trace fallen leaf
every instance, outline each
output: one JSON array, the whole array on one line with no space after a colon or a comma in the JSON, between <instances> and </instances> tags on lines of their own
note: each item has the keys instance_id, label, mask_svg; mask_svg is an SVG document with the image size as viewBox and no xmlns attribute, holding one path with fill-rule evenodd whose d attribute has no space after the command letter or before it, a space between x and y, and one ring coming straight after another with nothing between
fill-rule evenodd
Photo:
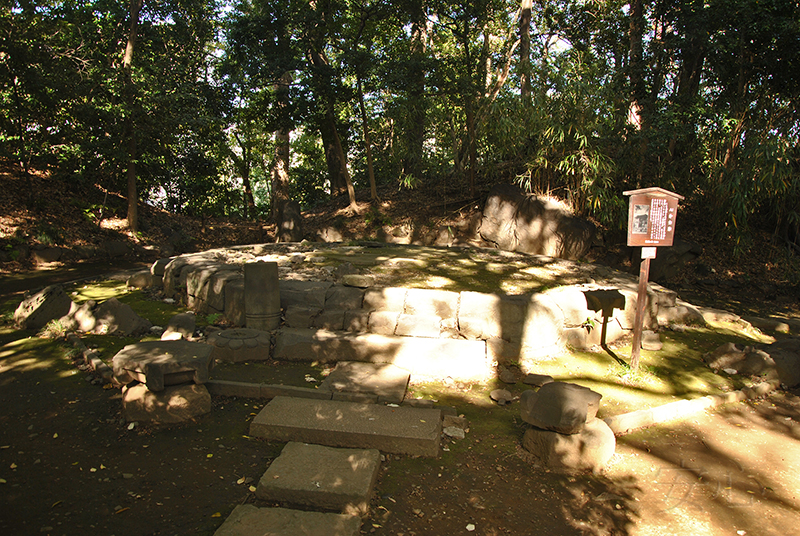
<instances>
[{"instance_id":1,"label":"fallen leaf","mask_svg":"<svg viewBox=\"0 0 800 536\"><path fill-rule=\"evenodd\" d=\"M255 493L256 491L256 487L251 485L250 487L249 485L249 490L251 493Z\"/></svg>"},{"instance_id":2,"label":"fallen leaf","mask_svg":"<svg viewBox=\"0 0 800 536\"><path fill-rule=\"evenodd\" d=\"M8 482L4 479L0 478L0 484L5 484Z\"/></svg>"},{"instance_id":3,"label":"fallen leaf","mask_svg":"<svg viewBox=\"0 0 800 536\"><path fill-rule=\"evenodd\" d=\"M10 468L12 469L16 469L18 467L16 463L11 463Z\"/></svg>"},{"instance_id":4,"label":"fallen leaf","mask_svg":"<svg viewBox=\"0 0 800 536\"><path fill-rule=\"evenodd\" d=\"M212 518L216 518L221 517L222 514L219 512L217 512L211 515Z\"/></svg>"},{"instance_id":5,"label":"fallen leaf","mask_svg":"<svg viewBox=\"0 0 800 536\"><path fill-rule=\"evenodd\" d=\"M125 511L129 510L129 507L124 507L126 508L122 508L115 511L114 514L118 514Z\"/></svg>"},{"instance_id":6,"label":"fallen leaf","mask_svg":"<svg viewBox=\"0 0 800 536\"><path fill-rule=\"evenodd\" d=\"M246 479L245 477L241 477L241 478L237 480L237 484L239 484L240 485L245 483Z\"/></svg>"},{"instance_id":7,"label":"fallen leaf","mask_svg":"<svg viewBox=\"0 0 800 536\"><path fill-rule=\"evenodd\" d=\"M127 429L129 430L133 430L135 428L136 424L135 422L131 422L128 426Z\"/></svg>"},{"instance_id":8,"label":"fallen leaf","mask_svg":"<svg viewBox=\"0 0 800 536\"><path fill-rule=\"evenodd\" d=\"M58 433L54 433L53 437L54 439L58 437Z\"/></svg>"},{"instance_id":9,"label":"fallen leaf","mask_svg":"<svg viewBox=\"0 0 800 536\"><path fill-rule=\"evenodd\" d=\"M212 458L213 456L213 454L209 453L208 455L207 453L207 458Z\"/></svg>"}]
</instances>

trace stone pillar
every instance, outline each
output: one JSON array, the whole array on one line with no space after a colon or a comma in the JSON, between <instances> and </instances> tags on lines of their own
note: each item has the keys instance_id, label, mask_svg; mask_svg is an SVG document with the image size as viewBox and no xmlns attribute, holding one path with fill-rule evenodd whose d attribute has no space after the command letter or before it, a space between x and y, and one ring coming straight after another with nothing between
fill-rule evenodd
<instances>
[{"instance_id":1,"label":"stone pillar","mask_svg":"<svg viewBox=\"0 0 800 536\"><path fill-rule=\"evenodd\" d=\"M278 283L278 267L276 262L257 262L244 264L244 278L245 324L247 328L265 331L270 331L278 328L280 324L280 295Z\"/></svg>"}]
</instances>

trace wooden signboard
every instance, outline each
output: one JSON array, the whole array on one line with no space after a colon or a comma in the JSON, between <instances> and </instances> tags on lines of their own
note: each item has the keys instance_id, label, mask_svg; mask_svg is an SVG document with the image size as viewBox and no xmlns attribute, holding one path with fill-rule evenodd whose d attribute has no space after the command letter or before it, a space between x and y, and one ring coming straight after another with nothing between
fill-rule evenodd
<instances>
[{"instance_id":1,"label":"wooden signboard","mask_svg":"<svg viewBox=\"0 0 800 536\"><path fill-rule=\"evenodd\" d=\"M672 192L656 187L627 191L623 195L630 195L628 226L627 245L649 247L672 246L673 242L678 203L683 197Z\"/></svg>"},{"instance_id":2,"label":"wooden signboard","mask_svg":"<svg viewBox=\"0 0 800 536\"><path fill-rule=\"evenodd\" d=\"M658 246L672 246L674 237L678 203L683 197L675 193L656 187L622 192L630 197L627 242L628 246L642 246L642 260L640 266L639 285L637 297L637 305L634 323L634 334L631 355L631 368L637 371L639 363L644 315L647 299L647 283L649 276L650 260L656 257L656 251Z\"/></svg>"}]
</instances>

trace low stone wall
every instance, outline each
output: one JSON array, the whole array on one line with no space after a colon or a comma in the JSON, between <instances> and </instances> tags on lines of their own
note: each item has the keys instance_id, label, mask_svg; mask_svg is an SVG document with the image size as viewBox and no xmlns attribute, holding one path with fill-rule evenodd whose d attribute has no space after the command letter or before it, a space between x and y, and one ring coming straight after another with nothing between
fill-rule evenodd
<instances>
[{"instance_id":1,"label":"low stone wall","mask_svg":"<svg viewBox=\"0 0 800 536\"><path fill-rule=\"evenodd\" d=\"M587 349L600 344L603 314L589 309L585 292L596 289L617 289L624 297L624 309L615 309L607 322L606 342L612 342L633 330L637 298L637 280L628 274L613 272L605 280L583 285L559 287L540 293L514 296L467 291L457 292L433 289L384 288L380 287L360 288L319 281L280 280L279 284L283 327L381 335L441 339L462 339L486 342L488 357L500 363L551 356L565 345L580 349ZM219 313L236 326L245 326L245 311L243 261L269 250L269 244L194 253L157 261L151 268L154 282L162 281L164 295L181 301L199 313ZM649 289L644 323L646 330L675 323L704 323L702 313L691 305L678 300L675 293L652 283Z\"/></svg>"}]
</instances>

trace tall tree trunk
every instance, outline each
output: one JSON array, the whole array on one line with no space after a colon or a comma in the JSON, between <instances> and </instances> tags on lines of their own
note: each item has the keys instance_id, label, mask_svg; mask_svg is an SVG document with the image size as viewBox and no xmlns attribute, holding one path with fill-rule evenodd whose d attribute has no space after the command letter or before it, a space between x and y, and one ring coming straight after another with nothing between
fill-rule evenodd
<instances>
[{"instance_id":1,"label":"tall tree trunk","mask_svg":"<svg viewBox=\"0 0 800 536\"><path fill-rule=\"evenodd\" d=\"M530 30L532 6L532 0L521 0L521 8L519 24L519 37L520 41L519 60L519 71L521 90L521 96L523 104L528 105L531 101L531 68L530 57L531 53L530 36Z\"/></svg>"},{"instance_id":2,"label":"tall tree trunk","mask_svg":"<svg viewBox=\"0 0 800 536\"><path fill-rule=\"evenodd\" d=\"M373 163L371 144L368 121L366 113L361 78L357 73L356 77L360 111L362 122L363 133L367 160L368 175L369 179L371 201L377 200L377 191Z\"/></svg>"},{"instance_id":3,"label":"tall tree trunk","mask_svg":"<svg viewBox=\"0 0 800 536\"><path fill-rule=\"evenodd\" d=\"M325 142L325 134L323 130L323 140L326 145L326 153L330 172L332 159L335 156L339 163L338 177L343 179L349 198L350 210L357 211L357 205L354 189L347 165L347 160L338 131L335 118L334 97L330 94L331 84L330 77L325 73L329 68L327 59L319 51L311 50L310 55L314 70L314 76L318 77L317 86L320 90L319 94L325 108L325 126L328 130L328 140ZM338 175L331 175L331 182L332 190L334 190L335 179Z\"/></svg>"},{"instance_id":4,"label":"tall tree trunk","mask_svg":"<svg viewBox=\"0 0 800 536\"><path fill-rule=\"evenodd\" d=\"M135 234L138 230L138 199L136 161L137 155L137 148L134 118L135 96L135 90L132 78L132 62L137 34L139 16L144 0L131 0L130 7L130 23L128 37L123 59L124 90L128 109L125 121L126 125L125 130L127 137L127 196L128 204L127 221L130 232Z\"/></svg>"},{"instance_id":5,"label":"tall tree trunk","mask_svg":"<svg viewBox=\"0 0 800 536\"><path fill-rule=\"evenodd\" d=\"M629 5L629 67L630 101L628 115L629 121L640 131L638 151L638 162L635 179L637 187L642 186L647 148L646 119L645 120L646 111L644 106L645 92L643 50L643 43L644 21L642 0L630 0Z\"/></svg>"},{"instance_id":6,"label":"tall tree trunk","mask_svg":"<svg viewBox=\"0 0 800 536\"><path fill-rule=\"evenodd\" d=\"M402 162L404 175L420 178L422 172L423 150L425 134L426 120L425 80L426 74L424 67L425 50L427 35L427 19L425 12L424 0L418 0L412 9L411 18L410 68L408 74L408 88L407 97L408 109L406 127L403 133L406 152Z\"/></svg>"},{"instance_id":7,"label":"tall tree trunk","mask_svg":"<svg viewBox=\"0 0 800 536\"><path fill-rule=\"evenodd\" d=\"M233 151L228 148L227 152L233 163L242 181L244 193L243 214L245 220L256 217L256 210L250 176L252 166L251 153L248 145L241 138L237 132L234 132L234 136L242 151L242 156L240 157Z\"/></svg>"},{"instance_id":8,"label":"tall tree trunk","mask_svg":"<svg viewBox=\"0 0 800 536\"><path fill-rule=\"evenodd\" d=\"M276 133L275 159L271 172L272 186L271 219L276 222L279 213L284 204L289 201L289 191L290 179L289 175L290 163L290 135L291 129L288 111L289 88L292 78L291 72L285 72L279 80L277 90L277 103L281 126Z\"/></svg>"}]
</instances>

